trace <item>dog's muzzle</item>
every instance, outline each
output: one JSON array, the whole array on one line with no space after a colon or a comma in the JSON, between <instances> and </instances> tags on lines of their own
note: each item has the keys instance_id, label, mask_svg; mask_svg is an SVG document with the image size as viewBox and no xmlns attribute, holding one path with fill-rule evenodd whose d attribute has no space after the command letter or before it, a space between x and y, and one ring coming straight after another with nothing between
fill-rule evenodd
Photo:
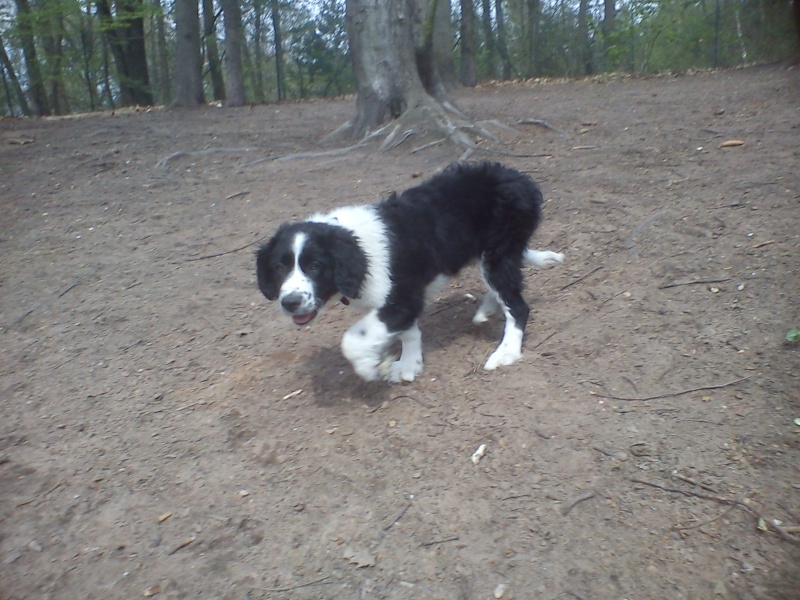
<instances>
[{"instance_id":1,"label":"dog's muzzle","mask_svg":"<svg viewBox=\"0 0 800 600\"><path fill-rule=\"evenodd\" d=\"M308 297L304 294L300 293L291 293L281 298L280 303L283 310L291 316L296 325L304 325L312 321L317 315L317 311L309 301Z\"/></svg>"}]
</instances>

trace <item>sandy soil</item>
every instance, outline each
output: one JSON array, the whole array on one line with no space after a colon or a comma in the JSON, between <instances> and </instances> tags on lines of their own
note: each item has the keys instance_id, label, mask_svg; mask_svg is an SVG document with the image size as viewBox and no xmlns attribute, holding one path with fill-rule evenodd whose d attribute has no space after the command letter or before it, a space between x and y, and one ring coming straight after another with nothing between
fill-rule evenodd
<instances>
[{"instance_id":1,"label":"sandy soil","mask_svg":"<svg viewBox=\"0 0 800 600\"><path fill-rule=\"evenodd\" d=\"M800 159L800 74L784 65L656 78L490 85L459 94L458 102L472 117L512 124L501 145L484 143L475 158L494 158L529 173L541 183L549 203L534 245L566 252L563 267L527 273L531 316L521 363L489 374L479 367L502 333L499 320L477 328L470 323L483 284L472 270L450 284L422 322L427 370L410 386L360 383L339 351L341 334L358 315L336 304L307 328L297 328L259 294L254 278L253 245L283 222L343 204L368 202L418 182L459 156L445 145L410 154L423 140L413 138L387 155L372 148L337 157L273 161L288 153L319 149L318 139L350 116L354 100L190 112L155 111L54 120L0 122L0 290L0 594L1 598L198 598L507 599L798 598L800 553L800 351L783 341L787 330L800 326ZM469 457L483 443L487 455L475 466ZM555 129L517 122L542 119Z\"/></svg>"}]
</instances>

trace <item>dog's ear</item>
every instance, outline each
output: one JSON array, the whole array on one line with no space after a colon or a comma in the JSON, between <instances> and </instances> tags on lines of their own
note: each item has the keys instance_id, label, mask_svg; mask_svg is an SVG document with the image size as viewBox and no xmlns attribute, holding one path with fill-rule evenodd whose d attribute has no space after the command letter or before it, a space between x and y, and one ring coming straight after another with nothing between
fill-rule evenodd
<instances>
[{"instance_id":1,"label":"dog's ear","mask_svg":"<svg viewBox=\"0 0 800 600\"><path fill-rule=\"evenodd\" d=\"M256 253L256 269L259 288L266 298L270 300L275 300L278 296L278 285L276 281L274 269L272 265L272 254L276 245L277 233L270 241L260 247Z\"/></svg>"},{"instance_id":2,"label":"dog's ear","mask_svg":"<svg viewBox=\"0 0 800 600\"><path fill-rule=\"evenodd\" d=\"M345 230L338 231L334 241L333 254L335 263L334 268L334 278L338 291L345 296L351 298L359 298L362 286L367 273L367 260L354 235Z\"/></svg>"}]
</instances>

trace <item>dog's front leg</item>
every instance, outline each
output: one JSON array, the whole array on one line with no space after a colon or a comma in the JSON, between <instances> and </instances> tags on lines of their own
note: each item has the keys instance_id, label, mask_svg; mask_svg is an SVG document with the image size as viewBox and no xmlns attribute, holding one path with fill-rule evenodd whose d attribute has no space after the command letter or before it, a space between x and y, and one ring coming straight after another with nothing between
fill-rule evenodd
<instances>
[{"instance_id":1,"label":"dog's front leg","mask_svg":"<svg viewBox=\"0 0 800 600\"><path fill-rule=\"evenodd\" d=\"M343 338L341 346L343 354L351 363L357 374L367 381L375 381L384 377L381 367L384 353L396 335L389 332L387 326L378 318L377 311L372 311L365 316L348 329Z\"/></svg>"},{"instance_id":2,"label":"dog's front leg","mask_svg":"<svg viewBox=\"0 0 800 600\"><path fill-rule=\"evenodd\" d=\"M392 382L397 383L404 381L412 382L423 371L423 361L421 337L421 332L416 321L413 326L407 330L399 334L399 338L402 344L401 355L399 359L390 365L387 379Z\"/></svg>"}]
</instances>

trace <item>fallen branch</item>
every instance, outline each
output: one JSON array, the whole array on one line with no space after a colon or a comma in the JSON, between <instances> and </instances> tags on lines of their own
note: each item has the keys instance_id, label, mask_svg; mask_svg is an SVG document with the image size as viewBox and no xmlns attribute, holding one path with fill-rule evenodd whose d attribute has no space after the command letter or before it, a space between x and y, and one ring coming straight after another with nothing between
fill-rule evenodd
<instances>
[{"instance_id":1,"label":"fallen branch","mask_svg":"<svg viewBox=\"0 0 800 600\"><path fill-rule=\"evenodd\" d=\"M680 494L689 497L693 497L713 501L728 506L739 508L758 518L759 527L764 527L777 533L780 538L794 544L800 545L800 538L792 534L798 529L795 527L784 527L777 524L775 520L765 517L751 505L749 499L739 500L681 489L668 487L658 483L641 480L634 478L630 478L631 482L652 487L670 493Z\"/></svg>"},{"instance_id":2,"label":"fallen branch","mask_svg":"<svg viewBox=\"0 0 800 600\"><path fill-rule=\"evenodd\" d=\"M669 392L652 396L644 397L623 397L595 392L590 392L594 395L609 399L621 401L647 401L680 396L695 392L719 389L731 386L751 378L748 376L725 383L698 387L675 392Z\"/></svg>"}]
</instances>

